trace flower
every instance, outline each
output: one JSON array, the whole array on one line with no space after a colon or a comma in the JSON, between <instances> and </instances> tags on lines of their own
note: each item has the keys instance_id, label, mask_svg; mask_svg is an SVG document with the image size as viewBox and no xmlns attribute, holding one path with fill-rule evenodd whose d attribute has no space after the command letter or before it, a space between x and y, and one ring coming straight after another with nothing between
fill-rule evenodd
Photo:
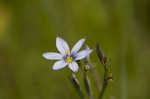
<instances>
[{"instance_id":1,"label":"flower","mask_svg":"<svg viewBox=\"0 0 150 99\"><path fill-rule=\"evenodd\" d=\"M85 39L83 38L78 41L73 47L71 51L70 50L70 49L66 41L59 37L57 37L56 40L56 46L58 50L60 53L51 52L47 52L43 54L43 57L49 60L57 60L59 61L55 62L52 69L54 70L58 70L63 68L68 65L70 69L74 72L77 72L79 67L76 61L79 60L83 59L89 55L93 50L91 49L87 49L83 50L78 53L77 53L80 49L85 41Z\"/></svg>"}]
</instances>

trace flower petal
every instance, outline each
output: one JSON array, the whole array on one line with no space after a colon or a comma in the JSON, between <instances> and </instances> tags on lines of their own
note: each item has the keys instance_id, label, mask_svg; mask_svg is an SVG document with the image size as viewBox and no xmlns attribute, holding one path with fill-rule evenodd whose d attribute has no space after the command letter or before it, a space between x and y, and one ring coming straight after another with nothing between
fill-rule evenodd
<instances>
[{"instance_id":1,"label":"flower petal","mask_svg":"<svg viewBox=\"0 0 150 99\"><path fill-rule=\"evenodd\" d=\"M53 52L46 52L48 53L44 53L43 56L45 58L49 60L53 60L62 59L63 56L60 54Z\"/></svg>"},{"instance_id":2,"label":"flower petal","mask_svg":"<svg viewBox=\"0 0 150 99\"><path fill-rule=\"evenodd\" d=\"M69 67L73 72L77 72L79 67L78 68L78 64L75 62L71 62L69 63Z\"/></svg>"},{"instance_id":3,"label":"flower petal","mask_svg":"<svg viewBox=\"0 0 150 99\"><path fill-rule=\"evenodd\" d=\"M78 53L77 54L75 60L79 60L84 58L88 56L93 50L89 49L91 50L83 50Z\"/></svg>"},{"instance_id":4,"label":"flower petal","mask_svg":"<svg viewBox=\"0 0 150 99\"><path fill-rule=\"evenodd\" d=\"M57 37L56 40L56 46L59 52L64 55L66 52L66 50L69 50L69 47L66 41L59 37Z\"/></svg>"},{"instance_id":5,"label":"flower petal","mask_svg":"<svg viewBox=\"0 0 150 99\"><path fill-rule=\"evenodd\" d=\"M79 50L82 46L85 41L85 39L83 38L79 40L74 46L71 51L71 53L77 53L78 50L79 52Z\"/></svg>"},{"instance_id":6,"label":"flower petal","mask_svg":"<svg viewBox=\"0 0 150 99\"><path fill-rule=\"evenodd\" d=\"M55 62L52 69L54 70L58 70L63 68L68 64L64 62L66 61L60 60L62 61L59 61Z\"/></svg>"}]
</instances>

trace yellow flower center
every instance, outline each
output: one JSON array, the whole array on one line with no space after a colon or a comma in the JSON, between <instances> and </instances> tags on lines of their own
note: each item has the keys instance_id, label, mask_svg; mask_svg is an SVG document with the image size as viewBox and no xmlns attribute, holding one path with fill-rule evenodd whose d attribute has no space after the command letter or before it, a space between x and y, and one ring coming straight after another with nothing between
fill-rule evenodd
<instances>
[{"instance_id":1,"label":"yellow flower center","mask_svg":"<svg viewBox=\"0 0 150 99\"><path fill-rule=\"evenodd\" d=\"M69 49L65 51L67 52L65 53L70 54L70 50Z\"/></svg>"},{"instance_id":2,"label":"yellow flower center","mask_svg":"<svg viewBox=\"0 0 150 99\"><path fill-rule=\"evenodd\" d=\"M69 56L67 56L65 62L72 62L73 61L73 57Z\"/></svg>"}]
</instances>

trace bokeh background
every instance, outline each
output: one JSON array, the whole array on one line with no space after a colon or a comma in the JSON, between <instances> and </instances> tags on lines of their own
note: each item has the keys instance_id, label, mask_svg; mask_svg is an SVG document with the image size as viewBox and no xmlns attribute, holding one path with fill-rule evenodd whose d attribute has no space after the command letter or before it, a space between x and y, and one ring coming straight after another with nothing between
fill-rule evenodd
<instances>
[{"instance_id":1,"label":"bokeh background","mask_svg":"<svg viewBox=\"0 0 150 99\"><path fill-rule=\"evenodd\" d=\"M49 51L57 51L55 43L57 35L63 38L72 46L80 39L84 37L86 38L86 43L91 48L95 50L96 43L100 44L106 56L111 57L112 63L114 82L110 84L105 93L104 99L149 99L150 97L150 51L150 0L0 0L0 99L78 99L80 98L76 92L72 84L68 79L71 73L69 69L65 68L59 71L53 71L51 68L54 62L46 60L42 57L42 53ZM94 50L91 55L91 59L96 66L95 68L99 73L99 79L102 80L103 74L103 68L98 59ZM97 99L98 92L93 79L91 78L94 94ZM84 91L83 81L81 72L77 73L83 89ZM83 93L87 96L86 92Z\"/></svg>"}]
</instances>

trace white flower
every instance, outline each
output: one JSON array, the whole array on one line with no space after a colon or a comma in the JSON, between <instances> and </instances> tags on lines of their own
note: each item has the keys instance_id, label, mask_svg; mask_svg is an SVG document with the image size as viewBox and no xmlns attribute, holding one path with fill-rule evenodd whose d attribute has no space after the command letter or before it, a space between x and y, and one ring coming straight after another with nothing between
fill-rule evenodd
<instances>
[{"instance_id":1,"label":"white flower","mask_svg":"<svg viewBox=\"0 0 150 99\"><path fill-rule=\"evenodd\" d=\"M70 49L66 41L59 37L57 37L56 40L56 46L58 50L61 53L49 52L45 53L44 52L43 57L49 60L58 60L58 61L54 63L53 68L53 70L58 70L62 68L63 68L68 65L70 69L74 72L77 72L79 67L76 61L79 60L83 59L89 55L93 50L91 49L87 49L83 50L78 53L77 53L82 46L85 41L85 39L83 38L78 41L74 46L70 52Z\"/></svg>"}]
</instances>

